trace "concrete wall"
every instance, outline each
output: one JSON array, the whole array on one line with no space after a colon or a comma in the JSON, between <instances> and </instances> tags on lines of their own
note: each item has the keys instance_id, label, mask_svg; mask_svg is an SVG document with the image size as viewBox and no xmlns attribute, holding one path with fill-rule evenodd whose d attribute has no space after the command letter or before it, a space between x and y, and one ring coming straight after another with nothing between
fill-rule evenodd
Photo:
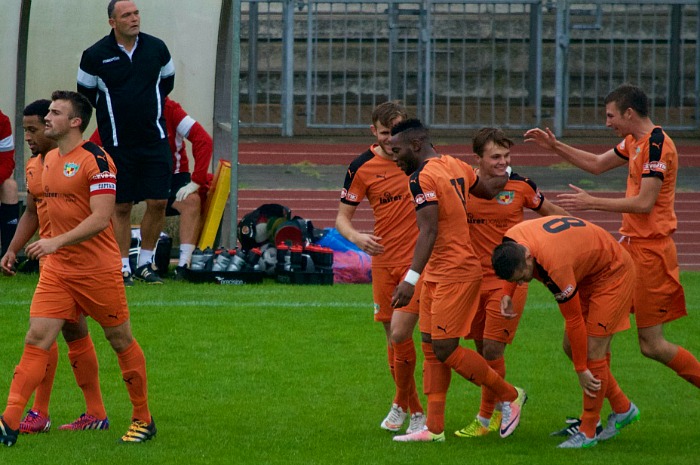
<instances>
[{"instance_id":1,"label":"concrete wall","mask_svg":"<svg viewBox=\"0 0 700 465\"><path fill-rule=\"evenodd\" d=\"M175 89L171 95L178 102L211 133L212 127L215 61L221 0L135 0L141 14L142 31L157 36L165 41L173 57L176 69ZM39 98L48 98L52 91L58 89L75 90L77 71L82 51L110 32L106 9L108 0L31 0L26 91L25 98L27 103ZM13 119L16 87L16 61L20 0L2 0L3 13L0 17L0 60L3 64L0 68L0 108ZM21 130L14 129L17 148L23 148ZM94 121L88 130L87 135L94 129Z\"/></svg>"}]
</instances>

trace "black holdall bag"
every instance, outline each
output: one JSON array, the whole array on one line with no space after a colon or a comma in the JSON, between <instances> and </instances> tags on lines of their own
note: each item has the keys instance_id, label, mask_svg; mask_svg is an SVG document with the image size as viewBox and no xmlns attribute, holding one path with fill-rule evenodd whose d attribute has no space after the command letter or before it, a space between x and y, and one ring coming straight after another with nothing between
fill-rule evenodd
<instances>
[{"instance_id":1,"label":"black holdall bag","mask_svg":"<svg viewBox=\"0 0 700 465\"><path fill-rule=\"evenodd\" d=\"M242 217L237 226L237 236L243 250L249 250L260 246L269 241L273 233L274 227L291 219L291 211L288 207L278 204L264 204Z\"/></svg>"}]
</instances>

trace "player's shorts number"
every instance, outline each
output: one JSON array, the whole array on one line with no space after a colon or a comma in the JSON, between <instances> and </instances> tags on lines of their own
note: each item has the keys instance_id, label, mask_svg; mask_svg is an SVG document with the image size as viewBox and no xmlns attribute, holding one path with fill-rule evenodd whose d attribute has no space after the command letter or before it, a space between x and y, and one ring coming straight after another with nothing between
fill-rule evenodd
<instances>
[{"instance_id":1,"label":"player's shorts number","mask_svg":"<svg viewBox=\"0 0 700 465\"><path fill-rule=\"evenodd\" d=\"M550 233L558 233L566 230L572 227L582 227L586 225L584 221L578 218L572 217L560 217L547 222L543 224L543 229Z\"/></svg>"}]
</instances>

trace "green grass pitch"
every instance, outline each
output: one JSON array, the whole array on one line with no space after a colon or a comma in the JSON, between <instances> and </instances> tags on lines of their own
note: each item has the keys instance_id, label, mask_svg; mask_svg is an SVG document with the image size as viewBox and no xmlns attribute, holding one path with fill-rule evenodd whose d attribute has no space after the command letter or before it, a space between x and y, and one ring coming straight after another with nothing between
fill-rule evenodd
<instances>
[{"instance_id":1,"label":"green grass pitch","mask_svg":"<svg viewBox=\"0 0 700 465\"><path fill-rule=\"evenodd\" d=\"M558 439L548 433L561 427L566 415L578 415L582 399L573 369L560 349L564 322L551 295L538 283L532 283L528 304L515 342L506 352L508 380L527 389L529 396L518 431L505 441L493 435L477 440L458 439L451 433L467 424L478 410L479 389L454 374L447 402L446 421L447 442L440 444L397 444L378 426L390 406L393 390L386 365L385 342L382 327L373 321L370 285L288 286L268 282L260 285L224 286L167 282L164 286L137 285L127 290L134 333L144 350L148 365L150 405L160 431L154 440L142 445L119 446L116 441L128 426L131 409L114 356L97 325L89 322L101 366L101 387L112 427L108 432L58 432L58 425L74 420L85 408L69 367L65 342L59 341L59 364L51 406L53 428L48 434L22 436L14 448L0 447L0 463L103 464L151 463L164 464L562 464L696 464L700 422L700 397L697 389L661 365L640 355L634 328L617 336L613 342L613 370L622 388L641 409L641 421L625 429L618 437L589 450L557 450ZM28 323L28 309L37 276L25 275L12 278L0 277L0 398L5 402L14 367L19 360ZM666 326L666 337L700 356L700 273L683 273L689 316ZM603 418L610 412L606 403Z\"/></svg>"}]
</instances>

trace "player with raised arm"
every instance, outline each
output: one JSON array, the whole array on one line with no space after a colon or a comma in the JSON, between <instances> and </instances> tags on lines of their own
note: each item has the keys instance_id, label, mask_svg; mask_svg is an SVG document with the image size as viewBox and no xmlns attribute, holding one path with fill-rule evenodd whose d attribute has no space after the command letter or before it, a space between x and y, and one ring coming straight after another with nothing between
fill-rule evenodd
<instances>
[{"instance_id":1,"label":"player with raised arm","mask_svg":"<svg viewBox=\"0 0 700 465\"><path fill-rule=\"evenodd\" d=\"M624 83L605 97L606 123L622 140L616 147L599 155L572 147L558 140L549 129L534 128L525 133L525 139L554 152L577 167L594 174L599 174L627 164L627 185L624 198L606 198L593 196L577 186L571 185L572 193L560 194L557 203L568 210L596 210L622 213L621 243L629 252L635 262L637 277L633 306L637 327L640 349L643 355L664 364L696 387L700 387L700 363L694 355L684 348L667 340L664 335L665 324L687 315L684 291L680 281L676 246L672 236L678 226L674 208L676 180L678 169L678 154L674 143L662 128L654 124L649 117L649 101L643 89ZM614 434L617 424L624 420L623 412L614 411L608 419L606 431Z\"/></svg>"}]
</instances>

